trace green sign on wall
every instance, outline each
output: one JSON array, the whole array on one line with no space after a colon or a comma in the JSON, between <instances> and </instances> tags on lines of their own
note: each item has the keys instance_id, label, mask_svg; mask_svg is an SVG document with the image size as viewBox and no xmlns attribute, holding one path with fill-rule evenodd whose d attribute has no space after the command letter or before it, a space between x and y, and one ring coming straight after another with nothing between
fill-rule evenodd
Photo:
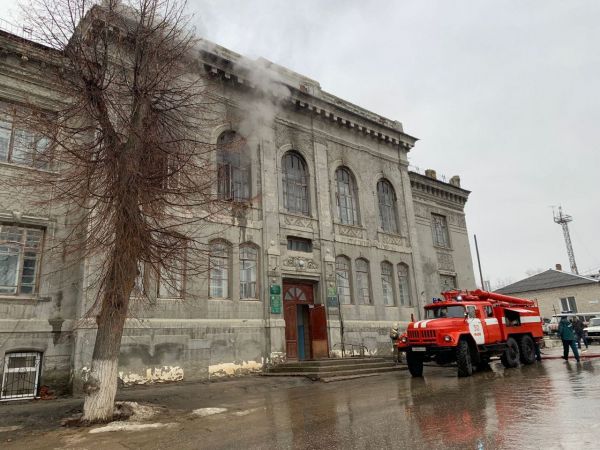
<instances>
[{"instance_id":1,"label":"green sign on wall","mask_svg":"<svg viewBox=\"0 0 600 450\"><path fill-rule=\"evenodd\" d=\"M274 314L281 314L282 306L281 296L279 295L272 295L274 294L270 295L270 301L271 313Z\"/></svg>"},{"instance_id":2,"label":"green sign on wall","mask_svg":"<svg viewBox=\"0 0 600 450\"><path fill-rule=\"evenodd\" d=\"M271 285L270 286L270 294L273 295L280 295L281 293L281 287L282 286L273 284Z\"/></svg>"}]
</instances>

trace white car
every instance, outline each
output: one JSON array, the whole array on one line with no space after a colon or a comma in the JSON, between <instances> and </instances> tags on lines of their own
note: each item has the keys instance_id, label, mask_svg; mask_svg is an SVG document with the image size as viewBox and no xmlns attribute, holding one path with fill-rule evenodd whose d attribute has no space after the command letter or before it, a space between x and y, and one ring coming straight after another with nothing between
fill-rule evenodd
<instances>
[{"instance_id":1,"label":"white car","mask_svg":"<svg viewBox=\"0 0 600 450\"><path fill-rule=\"evenodd\" d=\"M600 341L600 317L594 317L596 318L591 318L588 325L584 330L586 334L589 341L593 341L595 340Z\"/></svg>"}]
</instances>

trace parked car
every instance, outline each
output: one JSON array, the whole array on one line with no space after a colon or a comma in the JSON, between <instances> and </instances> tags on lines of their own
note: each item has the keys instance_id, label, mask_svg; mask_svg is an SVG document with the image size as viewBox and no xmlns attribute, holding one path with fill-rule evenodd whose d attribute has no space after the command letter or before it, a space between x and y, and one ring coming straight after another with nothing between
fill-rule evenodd
<instances>
[{"instance_id":1,"label":"parked car","mask_svg":"<svg viewBox=\"0 0 600 450\"><path fill-rule=\"evenodd\" d=\"M561 318L566 316L570 320L576 316L582 321L586 327L592 318L600 317L600 312L595 312L593 313L562 313L553 315L548 324L547 323L548 334L557 334L559 322Z\"/></svg>"},{"instance_id":2,"label":"parked car","mask_svg":"<svg viewBox=\"0 0 600 450\"><path fill-rule=\"evenodd\" d=\"M591 319L588 325L584 330L586 334L589 341L600 341L600 317L596 317Z\"/></svg>"},{"instance_id":3,"label":"parked car","mask_svg":"<svg viewBox=\"0 0 600 450\"><path fill-rule=\"evenodd\" d=\"M550 330L549 325L551 321L551 319L547 318L542 318L542 327L544 335L548 335L550 334Z\"/></svg>"}]
</instances>

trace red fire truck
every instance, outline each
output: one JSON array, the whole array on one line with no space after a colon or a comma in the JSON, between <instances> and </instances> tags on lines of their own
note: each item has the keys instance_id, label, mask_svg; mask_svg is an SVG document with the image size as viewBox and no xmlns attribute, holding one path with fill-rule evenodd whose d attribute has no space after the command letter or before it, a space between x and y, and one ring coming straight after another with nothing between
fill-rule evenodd
<instances>
[{"instance_id":1,"label":"red fire truck","mask_svg":"<svg viewBox=\"0 0 600 450\"><path fill-rule=\"evenodd\" d=\"M542 324L538 306L534 301L480 290L468 291L453 290L442 293L443 298L437 299L425 306L425 319L409 323L407 330L397 341L398 351L405 351L409 371L414 378L422 376L424 362L433 361L441 365L457 362L459 376L470 376L476 369L486 367L492 356L499 356L503 365L507 368L517 367L519 363L532 364L536 358L536 351L543 336Z\"/></svg>"}]
</instances>

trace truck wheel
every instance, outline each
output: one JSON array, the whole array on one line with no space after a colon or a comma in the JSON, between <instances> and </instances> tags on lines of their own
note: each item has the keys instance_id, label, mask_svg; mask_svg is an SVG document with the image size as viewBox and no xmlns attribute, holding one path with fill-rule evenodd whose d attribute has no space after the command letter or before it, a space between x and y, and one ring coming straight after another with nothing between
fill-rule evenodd
<instances>
[{"instance_id":1,"label":"truck wheel","mask_svg":"<svg viewBox=\"0 0 600 450\"><path fill-rule=\"evenodd\" d=\"M520 357L519 347L517 342L513 337L509 337L506 343L506 347L504 351L501 356L501 361L505 368L514 368L518 366Z\"/></svg>"},{"instance_id":2,"label":"truck wheel","mask_svg":"<svg viewBox=\"0 0 600 450\"><path fill-rule=\"evenodd\" d=\"M464 377L471 376L473 372L473 365L471 355L471 350L469 345L467 341L461 340L458 345L456 351L456 356L458 368L458 377Z\"/></svg>"},{"instance_id":3,"label":"truck wheel","mask_svg":"<svg viewBox=\"0 0 600 450\"><path fill-rule=\"evenodd\" d=\"M522 335L519 341L520 359L522 363L527 365L535 363L535 344L531 336L527 335Z\"/></svg>"},{"instance_id":4,"label":"truck wheel","mask_svg":"<svg viewBox=\"0 0 600 450\"><path fill-rule=\"evenodd\" d=\"M423 371L423 355L409 350L406 354L407 363L410 374L414 377L422 377Z\"/></svg>"}]
</instances>

